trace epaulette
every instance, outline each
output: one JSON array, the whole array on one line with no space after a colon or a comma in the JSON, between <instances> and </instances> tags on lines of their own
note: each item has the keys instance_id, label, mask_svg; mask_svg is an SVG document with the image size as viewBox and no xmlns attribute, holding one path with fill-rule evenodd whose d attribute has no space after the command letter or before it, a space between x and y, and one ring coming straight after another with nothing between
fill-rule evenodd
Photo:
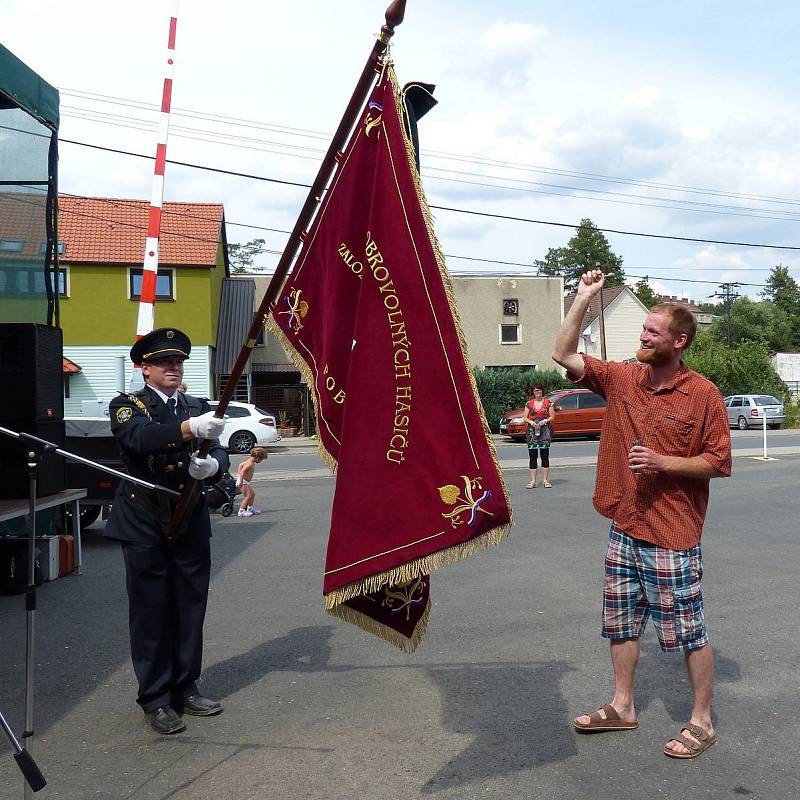
<instances>
[{"instance_id":1,"label":"epaulette","mask_svg":"<svg viewBox=\"0 0 800 800\"><path fill-rule=\"evenodd\" d=\"M149 394L145 388L144 388L136 392L131 393L127 395L129 402L136 406L141 411L151 420L151 416L148 407L143 401L143 398L149 398Z\"/></svg>"}]
</instances>

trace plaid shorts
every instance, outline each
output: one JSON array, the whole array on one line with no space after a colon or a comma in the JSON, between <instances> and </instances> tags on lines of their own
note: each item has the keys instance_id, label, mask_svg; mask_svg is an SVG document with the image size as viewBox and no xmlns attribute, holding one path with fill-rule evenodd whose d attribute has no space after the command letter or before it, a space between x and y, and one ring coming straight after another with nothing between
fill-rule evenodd
<instances>
[{"instance_id":1,"label":"plaid shorts","mask_svg":"<svg viewBox=\"0 0 800 800\"><path fill-rule=\"evenodd\" d=\"M612 524L609 535L609 543L605 563L605 580L603 596L603 637L611 639L639 638L643 632L649 616L652 615L661 647L664 652L684 652L699 648L709 643L704 621L702 595L700 583L702 575L702 557L699 544L688 550L674 551L632 538Z\"/></svg>"}]
</instances>

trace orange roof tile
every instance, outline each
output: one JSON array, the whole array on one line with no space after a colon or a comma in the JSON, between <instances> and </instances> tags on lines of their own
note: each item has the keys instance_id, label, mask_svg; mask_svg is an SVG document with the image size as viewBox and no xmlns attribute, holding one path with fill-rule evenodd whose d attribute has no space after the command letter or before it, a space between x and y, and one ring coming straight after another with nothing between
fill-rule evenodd
<instances>
[{"instance_id":1,"label":"orange roof tile","mask_svg":"<svg viewBox=\"0 0 800 800\"><path fill-rule=\"evenodd\" d=\"M143 262L149 206L149 201L105 198L78 197L60 195L59 200L59 240L67 243L62 259L65 263L84 263L137 265ZM222 204L166 202L162 210L159 265L214 267L218 248L224 211Z\"/></svg>"}]
</instances>

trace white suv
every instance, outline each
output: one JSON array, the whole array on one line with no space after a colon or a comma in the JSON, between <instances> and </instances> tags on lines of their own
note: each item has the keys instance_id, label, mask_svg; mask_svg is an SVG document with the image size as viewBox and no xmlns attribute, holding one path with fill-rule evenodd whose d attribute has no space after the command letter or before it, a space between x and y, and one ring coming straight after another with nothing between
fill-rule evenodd
<instances>
[{"instance_id":1,"label":"white suv","mask_svg":"<svg viewBox=\"0 0 800 800\"><path fill-rule=\"evenodd\" d=\"M226 411L226 425L219 439L222 446L231 451L242 454L249 452L252 447L259 446L264 446L280 441L281 437L278 433L275 417L254 405L237 402L229 402ZM212 410L216 409L218 403L210 400L209 404Z\"/></svg>"}]
</instances>

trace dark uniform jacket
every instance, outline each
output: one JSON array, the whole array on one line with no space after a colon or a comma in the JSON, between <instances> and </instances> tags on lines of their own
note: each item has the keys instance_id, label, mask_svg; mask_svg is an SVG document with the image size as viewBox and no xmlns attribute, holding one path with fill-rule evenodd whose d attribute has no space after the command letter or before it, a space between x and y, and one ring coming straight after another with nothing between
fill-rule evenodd
<instances>
[{"instance_id":1,"label":"dark uniform jacket","mask_svg":"<svg viewBox=\"0 0 800 800\"><path fill-rule=\"evenodd\" d=\"M132 394L120 394L109 405L111 428L121 452L124 464L131 475L179 492L190 478L188 471L191 453L198 449L198 440L183 441L181 433L181 421L211 411L207 401L176 392L178 417L171 411L157 393L146 387ZM122 480L118 488L104 535L109 538L145 544L157 544L167 530L178 498ZM211 533L209 516L203 493L197 492L195 505L186 513L184 535L197 540L208 539ZM220 471L208 482L215 482L227 471L230 463L226 452L216 441L209 454L220 464Z\"/></svg>"}]
</instances>

